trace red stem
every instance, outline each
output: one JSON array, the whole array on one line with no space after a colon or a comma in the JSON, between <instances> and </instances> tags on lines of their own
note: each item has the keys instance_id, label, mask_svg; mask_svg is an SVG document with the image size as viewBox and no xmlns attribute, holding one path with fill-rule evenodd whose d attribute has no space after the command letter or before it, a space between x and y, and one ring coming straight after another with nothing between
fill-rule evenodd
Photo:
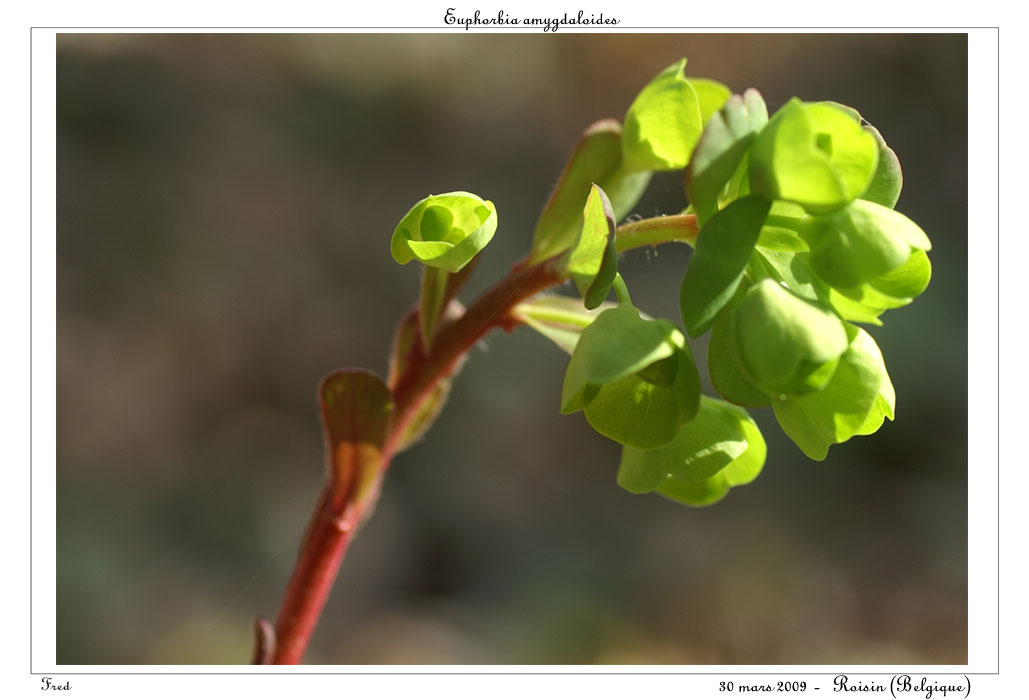
<instances>
[{"instance_id":1,"label":"red stem","mask_svg":"<svg viewBox=\"0 0 1029 700\"><path fill-rule=\"evenodd\" d=\"M439 328L430 352L411 357L406 370L391 387L394 397L393 420L386 438L379 469L380 476L388 467L397 442L421 401L473 345L495 327L511 328L520 323L510 315L513 307L525 299L563 281L563 277L551 272L549 261L535 266L516 265L508 275L480 297L461 317ZM328 596L347 548L364 514L329 476L306 536L292 577L288 585L275 626L274 653L271 664L300 664ZM369 510L377 499L377 493L365 501Z\"/></svg>"}]
</instances>

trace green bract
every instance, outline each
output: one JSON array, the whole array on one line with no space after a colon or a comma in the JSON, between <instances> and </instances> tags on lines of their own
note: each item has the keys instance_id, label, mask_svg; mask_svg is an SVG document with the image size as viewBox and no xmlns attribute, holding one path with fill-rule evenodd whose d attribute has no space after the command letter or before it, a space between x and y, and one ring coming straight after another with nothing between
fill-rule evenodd
<instances>
[{"instance_id":1,"label":"green bract","mask_svg":"<svg viewBox=\"0 0 1029 700\"><path fill-rule=\"evenodd\" d=\"M749 483L761 472L766 456L766 446L759 430L746 411L720 400L702 396L697 416L685 425L673 441L666 445L652 450L643 450L628 446L624 447L618 474L618 484L633 493L645 493L654 491L689 505L706 505L721 499L732 486Z\"/></svg>"},{"instance_id":2,"label":"green bract","mask_svg":"<svg viewBox=\"0 0 1029 700\"><path fill-rule=\"evenodd\" d=\"M641 91L629 108L625 117L622 143L625 166L629 171L650 171L677 170L685 167L700 136L703 123L703 114L698 92L684 75L686 59L682 59L664 70ZM715 102L707 95L711 92L705 87L705 101L710 111Z\"/></svg>"},{"instance_id":3,"label":"green bract","mask_svg":"<svg viewBox=\"0 0 1029 700\"><path fill-rule=\"evenodd\" d=\"M551 295L543 295L530 301L519 304L512 311L513 316L530 326L570 355L573 351L583 330L593 322L599 314L610 308L616 308L613 303L605 302L595 309L586 310L580 301L570 297Z\"/></svg>"},{"instance_id":4,"label":"green bract","mask_svg":"<svg viewBox=\"0 0 1029 700\"><path fill-rule=\"evenodd\" d=\"M773 396L804 394L822 388L831 379L839 358L848 345L843 323L828 310L796 295L770 279L765 279L750 288L732 314L730 325L730 346L739 367L752 383Z\"/></svg>"},{"instance_id":5,"label":"green bract","mask_svg":"<svg viewBox=\"0 0 1029 700\"><path fill-rule=\"evenodd\" d=\"M929 237L912 221L894 210L903 182L899 160L876 129L863 121L858 111L838 103L791 100L771 117L756 89L734 95L720 82L685 77L685 58L661 72L635 97L622 123L608 118L586 128L538 220L529 258L519 267L535 285L572 280L583 299L553 296L511 299L520 289L500 286L504 328L524 322L571 354L562 386L561 413L583 412L593 428L624 446L617 481L633 493L654 492L688 505L705 505L721 499L732 487L752 481L763 468L767 448L758 427L741 406L771 406L782 429L811 459L824 459L830 445L876 431L894 413L894 391L879 349L870 335L849 322L881 325L883 311L906 305L925 290L931 276ZM404 363L431 359L436 326L457 329L461 307L453 299L471 268L455 276L491 238L497 226L494 205L463 191L421 200L399 223L392 242L393 256L402 264L416 258L427 265L418 312L420 344L413 312L398 333L389 385L399 382ZM695 339L710 330L707 355L712 385L726 401L703 396L686 336L671 321L651 319L633 306L618 267L618 252L672 240L687 242L696 248L682 279L679 302L685 331ZM689 206L679 214L616 227L640 199L653 171L683 169ZM419 406L394 447L406 447L433 421L461 361L456 361ZM613 287L619 304L604 301Z\"/></svg>"},{"instance_id":6,"label":"green bract","mask_svg":"<svg viewBox=\"0 0 1029 700\"><path fill-rule=\"evenodd\" d=\"M609 197L616 220L626 216L639 199L651 177L651 172L627 172L622 161L622 126L615 120L607 119L593 123L583 134L551 194L536 226L530 260L534 262L542 261L567 251L574 243L581 229L583 207L594 183L601 185Z\"/></svg>"},{"instance_id":7,"label":"green bract","mask_svg":"<svg viewBox=\"0 0 1029 700\"><path fill-rule=\"evenodd\" d=\"M391 244L392 255L398 263L405 264L416 259L428 266L456 273L490 242L497 228L497 213L493 204L471 193L458 191L440 195L432 195L418 202L402 219L394 232Z\"/></svg>"},{"instance_id":8,"label":"green bract","mask_svg":"<svg viewBox=\"0 0 1029 700\"><path fill-rule=\"evenodd\" d=\"M690 200L702 224L718 210L719 196L729 181L738 170L755 136L768 121L767 109L763 100L757 90L749 89L743 95L730 97L723 108L709 118L686 171L686 185Z\"/></svg>"},{"instance_id":9,"label":"green bract","mask_svg":"<svg viewBox=\"0 0 1029 700\"><path fill-rule=\"evenodd\" d=\"M874 202L892 209L898 201L903 186L903 176L899 160L894 152L886 143L878 130L867 124L864 129L873 135L877 143L878 155L878 162L876 170L868 187L861 196L862 199Z\"/></svg>"},{"instance_id":10,"label":"green bract","mask_svg":"<svg viewBox=\"0 0 1029 700\"><path fill-rule=\"evenodd\" d=\"M856 200L848 206L830 214L813 217L805 231L811 250L810 262L813 270L832 287L841 288L854 287L871 281L904 265L917 250L927 251L932 247L924 232L907 217L887 207L866 200Z\"/></svg>"},{"instance_id":11,"label":"green bract","mask_svg":"<svg viewBox=\"0 0 1029 700\"><path fill-rule=\"evenodd\" d=\"M614 241L615 231L615 221L610 201L600 187L593 185L583 213L583 226L578 240L570 250L563 264L563 271L573 279L583 298L587 309L597 308L608 296L617 271L617 254Z\"/></svg>"},{"instance_id":12,"label":"green bract","mask_svg":"<svg viewBox=\"0 0 1029 700\"><path fill-rule=\"evenodd\" d=\"M695 415L699 399L699 378L683 334L669 321L644 319L634 307L625 303L601 313L581 334L567 368L562 389L562 413L584 410L587 419L598 432L624 444L645 448L653 448L670 442L678 433L681 426Z\"/></svg>"},{"instance_id":13,"label":"green bract","mask_svg":"<svg viewBox=\"0 0 1029 700\"><path fill-rule=\"evenodd\" d=\"M846 330L849 344L832 379L821 391L804 396L773 399L772 405L777 419L784 432L812 459L821 460L825 458L830 445L844 442L853 436L871 434L878 430L885 418L894 419L895 393L878 346L864 330L848 325Z\"/></svg>"},{"instance_id":14,"label":"green bract","mask_svg":"<svg viewBox=\"0 0 1029 700\"><path fill-rule=\"evenodd\" d=\"M857 322L881 325L879 317L885 310L905 306L925 290L931 276L931 267L925 251L909 244L927 245L928 241L917 227L900 236L895 236L893 228L880 234L897 243L900 252L889 264L899 259L903 261L898 267L858 284L847 284L869 267L859 249L861 238L856 244L848 241L850 225L824 240L820 237L830 225L821 223L821 217L807 218L785 215L784 203L776 202L759 237L752 265L763 276L770 276L786 285L793 292L805 298L818 301L832 308L841 318ZM869 202L860 202L857 208L876 207L905 228L915 226L901 215ZM834 281L833 285L814 270L815 262L808 246L808 240L819 250L821 272ZM863 222L874 242L874 216L872 222ZM847 223L852 219L852 212L839 217ZM875 264L875 247L867 257ZM829 246L832 242L840 246L836 251ZM797 232L802 228L805 232L804 238Z\"/></svg>"},{"instance_id":15,"label":"green bract","mask_svg":"<svg viewBox=\"0 0 1029 700\"><path fill-rule=\"evenodd\" d=\"M708 328L718 313L730 300L738 287L770 207L769 203L759 197L749 196L734 202L714 216L701 230L698 236L695 253L686 271L680 290L680 305L685 327L690 336L696 338Z\"/></svg>"},{"instance_id":16,"label":"green bract","mask_svg":"<svg viewBox=\"0 0 1029 700\"><path fill-rule=\"evenodd\" d=\"M770 200L782 199L800 204L810 213L826 213L844 206L862 194L868 187L877 168L879 148L875 138L870 132L863 129L855 113L832 103L804 103L794 98L775 114L754 141L749 158L750 190Z\"/></svg>"}]
</instances>

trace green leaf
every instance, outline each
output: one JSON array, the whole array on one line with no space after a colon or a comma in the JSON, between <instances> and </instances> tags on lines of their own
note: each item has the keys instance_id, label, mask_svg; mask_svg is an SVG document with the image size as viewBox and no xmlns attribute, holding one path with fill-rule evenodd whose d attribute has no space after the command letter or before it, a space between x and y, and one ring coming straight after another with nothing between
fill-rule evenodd
<instances>
[{"instance_id":1,"label":"green leaf","mask_svg":"<svg viewBox=\"0 0 1029 700\"><path fill-rule=\"evenodd\" d=\"M683 74L687 59L682 59L663 71L641 91L630 107L624 120L623 155L626 169L630 171L650 171L677 170L685 167L702 131L702 112L697 92Z\"/></svg>"},{"instance_id":2,"label":"green leaf","mask_svg":"<svg viewBox=\"0 0 1029 700\"><path fill-rule=\"evenodd\" d=\"M730 491L731 487L725 474L719 473L700 482L686 482L673 479L668 479L657 489L657 493L680 504L695 507L708 506L722 500Z\"/></svg>"},{"instance_id":3,"label":"green leaf","mask_svg":"<svg viewBox=\"0 0 1029 700\"><path fill-rule=\"evenodd\" d=\"M692 356L682 333L670 322L658 320L649 323L660 324L677 348L673 355L632 374L602 385L596 395L584 408L585 417L596 431L620 443L646 449L666 444L675 438L683 424L692 419L696 414L700 397L699 379Z\"/></svg>"},{"instance_id":4,"label":"green leaf","mask_svg":"<svg viewBox=\"0 0 1029 700\"><path fill-rule=\"evenodd\" d=\"M651 177L650 172L628 173L622 166L622 127L615 119L600 120L587 128L569 159L543 210L535 229L531 262L540 262L565 252L573 246L581 231L583 208L594 183L601 185L610 199L615 219L623 218L638 201Z\"/></svg>"},{"instance_id":5,"label":"green leaf","mask_svg":"<svg viewBox=\"0 0 1029 700\"><path fill-rule=\"evenodd\" d=\"M870 434L878 429L886 418L894 419L895 394L879 349L872 338L862 329L848 325L847 334L850 342L831 381L821 391L803 396L772 400L774 413L784 432L812 459L823 460L832 444L842 443L856 435Z\"/></svg>"},{"instance_id":6,"label":"green leaf","mask_svg":"<svg viewBox=\"0 0 1029 700\"><path fill-rule=\"evenodd\" d=\"M392 255L398 263L405 264L416 259L428 266L456 273L475 257L491 240L497 228L497 213L493 204L467 192L453 192L441 195L431 195L417 203L402 219L394 232L391 244Z\"/></svg>"},{"instance_id":7,"label":"green leaf","mask_svg":"<svg viewBox=\"0 0 1029 700\"><path fill-rule=\"evenodd\" d=\"M543 295L517 305L512 312L513 316L549 339L568 354L572 354L582 332L601 312L615 307L615 303L605 302L595 309L587 311L579 299L563 296Z\"/></svg>"},{"instance_id":8,"label":"green leaf","mask_svg":"<svg viewBox=\"0 0 1029 700\"><path fill-rule=\"evenodd\" d=\"M562 391L562 413L572 413L583 409L596 394L601 386L635 373L674 354L677 347L667 327L659 322L643 319L635 308L626 303L602 312L581 334L565 374Z\"/></svg>"},{"instance_id":9,"label":"green leaf","mask_svg":"<svg viewBox=\"0 0 1029 700\"><path fill-rule=\"evenodd\" d=\"M686 171L686 185L688 195L702 224L718 210L720 193L738 169L752 141L768 120L767 110L764 102L757 90L749 89L742 96L731 96L721 110L715 113L706 124Z\"/></svg>"},{"instance_id":10,"label":"green leaf","mask_svg":"<svg viewBox=\"0 0 1029 700\"><path fill-rule=\"evenodd\" d=\"M925 251L916 249L903 265L871 281L868 286L885 295L906 303L918 296L926 289L931 278L931 264Z\"/></svg>"},{"instance_id":11,"label":"green leaf","mask_svg":"<svg viewBox=\"0 0 1029 700\"><path fill-rule=\"evenodd\" d=\"M775 114L754 141L749 158L751 191L770 200L780 199L798 203L811 213L826 213L844 206L866 190L876 169L879 150L874 137L862 129L858 120L848 111L830 103L803 103L794 98Z\"/></svg>"},{"instance_id":12,"label":"green leaf","mask_svg":"<svg viewBox=\"0 0 1029 700\"><path fill-rule=\"evenodd\" d=\"M669 477L685 481L701 481L714 475L743 454L749 448L742 424L750 419L745 412L725 402L701 395L699 409L695 417L681 428L674 440L659 448L648 450L627 446L623 449L618 477L619 485L635 493L649 492L655 489Z\"/></svg>"},{"instance_id":13,"label":"green leaf","mask_svg":"<svg viewBox=\"0 0 1029 700\"><path fill-rule=\"evenodd\" d=\"M847 338L842 322L828 310L789 291L771 279L764 279L749 289L737 308L732 311L734 320L730 328L730 343L740 367L752 382L770 394L777 395L799 394L819 389L829 381L839 358L847 346Z\"/></svg>"},{"instance_id":14,"label":"green leaf","mask_svg":"<svg viewBox=\"0 0 1029 700\"><path fill-rule=\"evenodd\" d=\"M391 392L380 378L365 370L340 370L329 375L322 380L319 387L319 401L323 430L326 439L327 459L335 490L349 503L359 503L372 492L380 474L382 453L393 406L393 398Z\"/></svg>"},{"instance_id":15,"label":"green leaf","mask_svg":"<svg viewBox=\"0 0 1029 700\"><path fill-rule=\"evenodd\" d=\"M713 398L702 397L698 415L683 427L677 437L669 444L653 450L642 450L628 446L624 447L618 475L618 484L633 493L655 492L688 505L706 505L719 500L734 486L749 483L760 473L766 458L767 448L759 429L744 410Z\"/></svg>"},{"instance_id":16,"label":"green leaf","mask_svg":"<svg viewBox=\"0 0 1029 700\"><path fill-rule=\"evenodd\" d=\"M768 202L756 196L748 196L734 202L714 216L699 232L695 252L687 267L680 289L680 307L687 332L694 339L706 331L718 313L732 298L741 280L770 207Z\"/></svg>"},{"instance_id":17,"label":"green leaf","mask_svg":"<svg viewBox=\"0 0 1029 700\"><path fill-rule=\"evenodd\" d=\"M742 406L757 407L769 405L770 401L769 395L752 383L738 366L731 341L735 338L732 329L733 315L727 310L718 316L712 326L709 338L707 355L710 378L715 389L721 396L733 403Z\"/></svg>"},{"instance_id":18,"label":"green leaf","mask_svg":"<svg viewBox=\"0 0 1029 700\"><path fill-rule=\"evenodd\" d=\"M878 162L876 170L869 185L861 196L862 199L874 202L892 209L898 201L903 186L903 177L900 163L896 154L886 143L878 130L867 124L864 129L873 135L876 141L878 152Z\"/></svg>"},{"instance_id":19,"label":"green leaf","mask_svg":"<svg viewBox=\"0 0 1029 700\"><path fill-rule=\"evenodd\" d=\"M722 83L709 79L703 78L687 77L687 81L692 85L697 95L703 124L705 124L723 107L731 95L731 90Z\"/></svg>"},{"instance_id":20,"label":"green leaf","mask_svg":"<svg viewBox=\"0 0 1029 700\"><path fill-rule=\"evenodd\" d=\"M887 310L907 305L927 287L931 274L931 267L924 251L916 250L904 265L866 284L849 288L832 288L812 270L807 253L794 253L760 250L755 253L764 270L775 279L784 283L793 292L808 299L820 301L833 309L845 320L882 326L879 316Z\"/></svg>"},{"instance_id":21,"label":"green leaf","mask_svg":"<svg viewBox=\"0 0 1029 700\"><path fill-rule=\"evenodd\" d=\"M562 413L584 410L587 419L598 432L617 441L642 447L655 447L673 440L681 425L695 414L699 400L699 378L684 336L674 325L666 321L645 319L627 302L603 312L581 333L567 368L562 389Z\"/></svg>"},{"instance_id":22,"label":"green leaf","mask_svg":"<svg viewBox=\"0 0 1029 700\"><path fill-rule=\"evenodd\" d=\"M856 200L845 208L824 216L813 217L808 235L811 248L810 262L813 270L831 286L839 288L853 287L870 281L904 265L915 250L930 250L931 244L925 233L912 221L898 212L870 201Z\"/></svg>"},{"instance_id":23,"label":"green leaf","mask_svg":"<svg viewBox=\"0 0 1029 700\"><path fill-rule=\"evenodd\" d=\"M761 231L756 245L760 248L777 252L805 252L809 250L807 242L801 237L800 232L806 225L804 221L808 214L798 205L778 200L773 203Z\"/></svg>"},{"instance_id":24,"label":"green leaf","mask_svg":"<svg viewBox=\"0 0 1029 700\"><path fill-rule=\"evenodd\" d=\"M568 254L561 269L572 278L584 299L586 309L596 308L608 295L617 270L617 253L615 247L615 221L610 202L602 189L593 184L583 214L583 224L579 238Z\"/></svg>"}]
</instances>

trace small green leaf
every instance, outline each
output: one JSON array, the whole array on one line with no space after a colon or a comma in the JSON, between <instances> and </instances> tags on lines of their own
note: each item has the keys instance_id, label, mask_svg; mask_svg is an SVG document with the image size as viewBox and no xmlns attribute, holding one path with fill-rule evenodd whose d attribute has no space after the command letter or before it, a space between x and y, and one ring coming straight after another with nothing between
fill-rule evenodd
<instances>
[{"instance_id":1,"label":"small green leaf","mask_svg":"<svg viewBox=\"0 0 1029 700\"><path fill-rule=\"evenodd\" d=\"M734 202L718 213L700 230L694 255L687 267L680 289L680 307L687 333L695 339L711 325L715 317L733 296L742 277L770 207L768 202L756 196L748 196Z\"/></svg>"},{"instance_id":2,"label":"small green leaf","mask_svg":"<svg viewBox=\"0 0 1029 700\"><path fill-rule=\"evenodd\" d=\"M685 167L702 131L702 112L697 92L683 74L687 59L682 59L663 71L640 92L630 107L624 120L623 157L626 169L630 171L652 171L677 170Z\"/></svg>"},{"instance_id":3,"label":"small green leaf","mask_svg":"<svg viewBox=\"0 0 1029 700\"><path fill-rule=\"evenodd\" d=\"M895 399L894 389L887 373L881 352L873 339L863 329L847 325L849 344L831 381L821 391L802 396L773 400L774 413L784 432L812 459L823 460L832 444L842 443L856 435L870 434L878 429L886 418L893 419Z\"/></svg>"},{"instance_id":4,"label":"small green leaf","mask_svg":"<svg viewBox=\"0 0 1029 700\"><path fill-rule=\"evenodd\" d=\"M595 309L587 311L579 299L563 296L543 295L517 305L512 312L514 316L553 342L570 355L573 351L583 330L594 321L601 312L615 307L615 303L605 302Z\"/></svg>"},{"instance_id":5,"label":"small green leaf","mask_svg":"<svg viewBox=\"0 0 1029 700\"><path fill-rule=\"evenodd\" d=\"M683 426L679 434L671 443L653 450L642 450L628 446L624 447L618 475L618 484L633 493L655 492L688 505L706 505L722 498L732 486L749 483L760 473L765 461L767 449L760 431L745 410L706 396L702 398L696 418Z\"/></svg>"},{"instance_id":6,"label":"small green leaf","mask_svg":"<svg viewBox=\"0 0 1029 700\"><path fill-rule=\"evenodd\" d=\"M583 224L579 238L569 252L562 267L563 271L572 278L584 299L586 309L596 308L608 295L617 270L617 253L615 247L615 221L610 202L602 189L593 184L583 214Z\"/></svg>"},{"instance_id":7,"label":"small green leaf","mask_svg":"<svg viewBox=\"0 0 1029 700\"><path fill-rule=\"evenodd\" d=\"M731 96L720 111L716 112L707 123L691 159L685 175L687 192L702 225L718 210L720 193L739 167L754 137L768 121L767 109L763 100L757 90L749 89L742 96Z\"/></svg>"},{"instance_id":8,"label":"small green leaf","mask_svg":"<svg viewBox=\"0 0 1029 700\"><path fill-rule=\"evenodd\" d=\"M731 487L725 474L719 473L705 480L696 482L686 482L673 479L668 479L657 489L657 493L680 504L695 507L701 507L711 505L723 499L730 491Z\"/></svg>"},{"instance_id":9,"label":"small green leaf","mask_svg":"<svg viewBox=\"0 0 1029 700\"><path fill-rule=\"evenodd\" d=\"M336 491L348 502L360 503L371 491L378 479L381 467L382 452L393 407L393 398L391 392L380 378L365 370L340 370L329 375L322 380L319 387L319 399L329 467Z\"/></svg>"},{"instance_id":10,"label":"small green leaf","mask_svg":"<svg viewBox=\"0 0 1029 700\"><path fill-rule=\"evenodd\" d=\"M903 184L903 177L900 163L896 154L886 143L878 130L867 124L864 129L873 135L876 141L879 155L877 167L870 183L861 198L890 208L894 208L899 198Z\"/></svg>"},{"instance_id":11,"label":"small green leaf","mask_svg":"<svg viewBox=\"0 0 1029 700\"><path fill-rule=\"evenodd\" d=\"M732 329L733 315L727 310L718 316L712 326L708 344L707 358L710 377L715 390L723 397L729 401L740 406L757 407L769 405L770 401L769 395L752 383L738 367L732 343L734 336Z\"/></svg>"},{"instance_id":12,"label":"small green leaf","mask_svg":"<svg viewBox=\"0 0 1029 700\"><path fill-rule=\"evenodd\" d=\"M647 448L666 443L674 438L682 424L695 414L699 400L699 378L683 333L668 321L644 319L628 302L602 313L581 333L566 371L562 392L562 413L584 410L587 419L598 432L619 442Z\"/></svg>"},{"instance_id":13,"label":"small green leaf","mask_svg":"<svg viewBox=\"0 0 1029 700\"><path fill-rule=\"evenodd\" d=\"M915 250L929 250L931 245L925 233L907 217L887 207L866 200L856 200L847 207L824 216L812 217L809 235L811 250L810 262L813 270L831 286L839 288L854 287L877 278L904 265Z\"/></svg>"},{"instance_id":14,"label":"small green leaf","mask_svg":"<svg viewBox=\"0 0 1029 700\"><path fill-rule=\"evenodd\" d=\"M676 353L637 372L602 385L596 395L584 408L585 417L596 431L622 444L648 449L666 444L675 438L683 424L691 420L696 414L700 397L699 379L692 356L682 333L670 322L658 320L649 323L660 324L676 347Z\"/></svg>"},{"instance_id":15,"label":"small green leaf","mask_svg":"<svg viewBox=\"0 0 1029 700\"><path fill-rule=\"evenodd\" d=\"M798 205L778 200L773 203L760 233L757 243L757 247L776 252L805 252L809 250L807 242L801 237L800 232L806 225L804 220L807 216L806 212Z\"/></svg>"},{"instance_id":16,"label":"small green leaf","mask_svg":"<svg viewBox=\"0 0 1029 700\"><path fill-rule=\"evenodd\" d=\"M798 203L811 213L826 213L844 206L866 190L876 169L878 156L878 147L873 136L861 128L860 123L852 114L836 105L828 103L803 103L794 98L775 114L754 141L750 154L750 190L770 200L780 199Z\"/></svg>"},{"instance_id":17,"label":"small green leaf","mask_svg":"<svg viewBox=\"0 0 1029 700\"><path fill-rule=\"evenodd\" d=\"M725 402L701 395L699 410L693 419L682 427L673 441L659 448L646 450L628 446L623 449L618 479L623 488L637 493L654 490L666 479L670 477L685 481L700 481L711 477L744 453L748 446L742 425L746 413Z\"/></svg>"},{"instance_id":18,"label":"small green leaf","mask_svg":"<svg viewBox=\"0 0 1029 700\"><path fill-rule=\"evenodd\" d=\"M764 279L749 289L740 304L732 312L734 319L731 330L730 341L740 367L752 382L770 394L777 395L800 394L819 389L827 383L835 369L835 364L848 345L843 323L828 310L789 291L771 279Z\"/></svg>"},{"instance_id":19,"label":"small green leaf","mask_svg":"<svg viewBox=\"0 0 1029 700\"><path fill-rule=\"evenodd\" d=\"M572 413L583 409L601 386L635 373L675 353L676 346L669 334L668 328L657 322L643 319L635 308L626 303L602 312L581 334L565 374L562 391L562 413Z\"/></svg>"},{"instance_id":20,"label":"small green leaf","mask_svg":"<svg viewBox=\"0 0 1029 700\"><path fill-rule=\"evenodd\" d=\"M845 320L882 326L879 316L886 310L906 306L927 287L931 274L931 267L924 251L916 250L904 265L866 284L848 288L832 288L812 270L807 253L794 253L760 250L756 254L765 271L778 281L782 282L793 292L805 298L819 301L834 309L839 316Z\"/></svg>"},{"instance_id":21,"label":"small green leaf","mask_svg":"<svg viewBox=\"0 0 1029 700\"><path fill-rule=\"evenodd\" d=\"M691 84L697 95L703 124L705 124L723 107L731 95L731 90L722 83L709 79L704 78L686 77L687 81Z\"/></svg>"},{"instance_id":22,"label":"small green leaf","mask_svg":"<svg viewBox=\"0 0 1029 700\"><path fill-rule=\"evenodd\" d=\"M905 263L899 267L871 281L868 285L883 294L896 299L909 301L920 295L927 287L931 278L931 266L926 251L916 249Z\"/></svg>"},{"instance_id":23,"label":"small green leaf","mask_svg":"<svg viewBox=\"0 0 1029 700\"><path fill-rule=\"evenodd\" d=\"M627 215L639 200L651 176L650 172L629 173L622 166L622 126L615 120L607 119L596 122L586 129L568 161L546 204L535 229L530 262L540 262L565 252L573 246L581 231L583 207L594 183L601 185L609 197L616 221Z\"/></svg>"},{"instance_id":24,"label":"small green leaf","mask_svg":"<svg viewBox=\"0 0 1029 700\"><path fill-rule=\"evenodd\" d=\"M497 228L497 214L493 204L467 192L453 192L441 195L431 195L417 203L402 219L395 230L391 243L391 251L395 260L402 265L416 259L428 266L456 273L472 260L491 240Z\"/></svg>"}]
</instances>

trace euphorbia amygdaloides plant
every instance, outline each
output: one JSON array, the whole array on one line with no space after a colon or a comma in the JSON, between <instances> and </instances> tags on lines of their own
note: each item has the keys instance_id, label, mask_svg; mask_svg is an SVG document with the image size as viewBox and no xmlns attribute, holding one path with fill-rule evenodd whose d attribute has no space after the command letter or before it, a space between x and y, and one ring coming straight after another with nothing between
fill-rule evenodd
<instances>
[{"instance_id":1,"label":"euphorbia amygdaloides plant","mask_svg":"<svg viewBox=\"0 0 1029 700\"><path fill-rule=\"evenodd\" d=\"M766 442L746 408L770 405L782 430L812 459L824 460L831 445L876 432L887 418L894 419L895 394L882 354L871 335L859 325L878 326L885 311L909 304L930 282L929 239L915 223L894 209L903 183L899 161L878 131L853 108L831 102L789 101L771 116L756 89L736 95L719 82L685 76L685 58L660 73L635 98L622 121L603 119L585 129L539 218L527 257L468 307L456 300L477 256L496 234L501 215L490 201L464 190L429 196L416 203L397 224L389 248L398 264L416 263L423 271L419 302L397 327L386 380L364 370L338 370L322 380L318 393L327 452L327 476L275 625L259 619L255 663L300 663L350 540L371 510L392 457L419 440L437 416L470 348L492 329L529 325L570 355L556 411L582 414L598 433L623 445L616 482L631 493L655 493L688 506L709 506L759 476L766 459ZM632 248L682 242L694 248L678 291L681 319L656 319L635 307L618 269L619 254ZM678 213L624 223L656 171L682 171L688 206ZM705 395L687 339L708 334L707 371L718 396ZM548 290L571 281L579 296L558 295Z\"/></svg>"}]
</instances>

